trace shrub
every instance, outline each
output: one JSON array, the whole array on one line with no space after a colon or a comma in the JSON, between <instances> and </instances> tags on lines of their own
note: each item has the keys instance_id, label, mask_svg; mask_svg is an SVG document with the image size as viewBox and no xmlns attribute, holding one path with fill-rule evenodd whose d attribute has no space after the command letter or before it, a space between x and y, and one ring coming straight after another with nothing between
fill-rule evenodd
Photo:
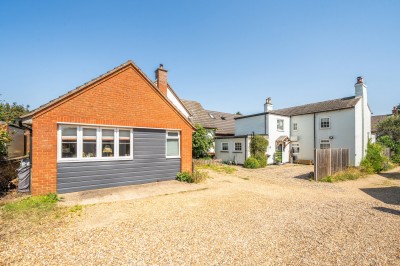
<instances>
[{"instance_id":1,"label":"shrub","mask_svg":"<svg viewBox=\"0 0 400 266\"><path fill-rule=\"evenodd\" d=\"M181 182L193 183L193 180L191 175L190 172L186 171L185 172L179 173L178 172L177 177L176 179Z\"/></svg>"},{"instance_id":2,"label":"shrub","mask_svg":"<svg viewBox=\"0 0 400 266\"><path fill-rule=\"evenodd\" d=\"M379 173L382 171L387 169L388 163L388 158L383 155L383 148L380 144L376 143L371 143L369 140L367 147L367 153L364 159L362 160L360 165L362 170L366 172L367 173Z\"/></svg>"},{"instance_id":3,"label":"shrub","mask_svg":"<svg viewBox=\"0 0 400 266\"><path fill-rule=\"evenodd\" d=\"M366 173L357 168L353 167L351 167L336 173L330 176L325 177L321 179L319 179L319 181L324 182L331 182L329 183L335 182L349 180L354 180L365 176Z\"/></svg>"},{"instance_id":4,"label":"shrub","mask_svg":"<svg viewBox=\"0 0 400 266\"><path fill-rule=\"evenodd\" d=\"M243 165L244 169L245 168L255 169L260 167L260 165L257 159L253 157L250 157L246 159Z\"/></svg>"},{"instance_id":5,"label":"shrub","mask_svg":"<svg viewBox=\"0 0 400 266\"><path fill-rule=\"evenodd\" d=\"M250 152L252 156L254 156L260 154L265 155L266 150L268 145L268 140L262 136L260 135L256 135L252 137L250 143Z\"/></svg>"},{"instance_id":6,"label":"shrub","mask_svg":"<svg viewBox=\"0 0 400 266\"><path fill-rule=\"evenodd\" d=\"M197 170L193 173L192 177L192 181L195 183L200 183L205 181L208 177L208 173L203 171L199 171Z\"/></svg>"},{"instance_id":7,"label":"shrub","mask_svg":"<svg viewBox=\"0 0 400 266\"><path fill-rule=\"evenodd\" d=\"M390 157L392 158L390 158L392 162L396 164L400 164L400 152L399 154L395 154Z\"/></svg>"},{"instance_id":8,"label":"shrub","mask_svg":"<svg viewBox=\"0 0 400 266\"><path fill-rule=\"evenodd\" d=\"M267 156L264 154L258 154L253 157L258 161L260 169L261 168L262 168L266 167L267 163Z\"/></svg>"}]
</instances>

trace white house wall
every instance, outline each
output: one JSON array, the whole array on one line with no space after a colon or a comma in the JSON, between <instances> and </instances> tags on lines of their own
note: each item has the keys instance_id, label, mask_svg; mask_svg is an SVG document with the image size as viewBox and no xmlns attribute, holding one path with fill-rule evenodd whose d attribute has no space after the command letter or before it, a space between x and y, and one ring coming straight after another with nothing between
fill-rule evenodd
<instances>
[{"instance_id":1,"label":"white house wall","mask_svg":"<svg viewBox=\"0 0 400 266\"><path fill-rule=\"evenodd\" d=\"M235 122L235 134L236 136L245 135L249 135L253 133L254 131L254 134L265 134L266 130L268 131L268 129L266 129L266 125L265 116L263 113L262 115L254 116L241 119L236 119Z\"/></svg>"},{"instance_id":2,"label":"white house wall","mask_svg":"<svg viewBox=\"0 0 400 266\"><path fill-rule=\"evenodd\" d=\"M307 160L314 160L314 114L307 114L305 115L295 116L291 118L291 136L295 138L297 137L297 141L292 142L294 143L299 143L300 153L295 153L296 159ZM293 130L293 124L297 122L297 131Z\"/></svg>"},{"instance_id":3,"label":"white house wall","mask_svg":"<svg viewBox=\"0 0 400 266\"><path fill-rule=\"evenodd\" d=\"M331 148L349 148L350 165L358 165L356 159L355 161L356 149L355 140L359 139L356 135L355 137L357 118L355 122L355 108L346 109L328 112L318 113L317 112L315 121L316 125L316 147L320 149L320 143L322 139L330 139ZM324 129L320 129L320 119L330 117L330 128ZM356 131L361 134L361 129Z\"/></svg>"},{"instance_id":4,"label":"white house wall","mask_svg":"<svg viewBox=\"0 0 400 266\"><path fill-rule=\"evenodd\" d=\"M181 111L183 115L187 118L189 117L189 114L181 103L175 95L174 92L173 94L169 88L167 90L167 97L177 108L177 109Z\"/></svg>"},{"instance_id":5,"label":"white house wall","mask_svg":"<svg viewBox=\"0 0 400 266\"><path fill-rule=\"evenodd\" d=\"M221 139L217 138L215 140L215 152L216 158L226 162L230 161L239 164L243 164L246 158L250 156L249 147L249 142L250 138L248 137L237 137L235 138L225 138ZM234 151L234 146L236 142L238 142L242 143L242 151ZM222 151L222 143L228 143L228 151ZM246 155L247 152L247 157Z\"/></svg>"},{"instance_id":6,"label":"white house wall","mask_svg":"<svg viewBox=\"0 0 400 266\"><path fill-rule=\"evenodd\" d=\"M274 159L276 148L275 141L281 136L286 136L290 137L290 117L289 117L270 114L267 115L268 127L269 131L267 133L269 137L269 143L267 151L267 153L269 156L267 163L270 164L274 163ZM284 163L289 162L290 148L288 144L284 150L282 154L282 160ZM284 130L282 131L278 131L277 128L277 120L280 119L284 120Z\"/></svg>"}]
</instances>

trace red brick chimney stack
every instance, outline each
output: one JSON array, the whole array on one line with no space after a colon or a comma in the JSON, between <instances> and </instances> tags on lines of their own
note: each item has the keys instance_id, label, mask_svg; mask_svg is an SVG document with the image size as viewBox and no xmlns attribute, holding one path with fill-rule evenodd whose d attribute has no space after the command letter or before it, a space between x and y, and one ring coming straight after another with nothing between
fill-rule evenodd
<instances>
[{"instance_id":1,"label":"red brick chimney stack","mask_svg":"<svg viewBox=\"0 0 400 266\"><path fill-rule=\"evenodd\" d=\"M167 77L168 71L164 69L163 68L163 64L160 64L159 68L155 71L157 83L157 86L161 92L165 95L167 95L167 83L168 85Z\"/></svg>"}]
</instances>

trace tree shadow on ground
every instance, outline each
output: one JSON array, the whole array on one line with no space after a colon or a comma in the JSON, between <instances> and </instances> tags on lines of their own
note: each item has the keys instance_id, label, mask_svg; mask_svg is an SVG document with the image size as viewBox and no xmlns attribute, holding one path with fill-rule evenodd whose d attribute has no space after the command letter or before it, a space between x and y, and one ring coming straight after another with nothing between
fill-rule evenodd
<instances>
[{"instance_id":1,"label":"tree shadow on ground","mask_svg":"<svg viewBox=\"0 0 400 266\"><path fill-rule=\"evenodd\" d=\"M391 187L371 188L365 188L359 189L370 196L387 204L400 205L400 187L396 186L391 186Z\"/></svg>"},{"instance_id":2,"label":"tree shadow on ground","mask_svg":"<svg viewBox=\"0 0 400 266\"><path fill-rule=\"evenodd\" d=\"M373 207L373 209L384 212L400 216L400 211L398 210L393 209L384 207Z\"/></svg>"},{"instance_id":3,"label":"tree shadow on ground","mask_svg":"<svg viewBox=\"0 0 400 266\"><path fill-rule=\"evenodd\" d=\"M389 172L385 173L379 173L380 176L391 179L396 179L400 180L400 173L398 172Z\"/></svg>"}]
</instances>

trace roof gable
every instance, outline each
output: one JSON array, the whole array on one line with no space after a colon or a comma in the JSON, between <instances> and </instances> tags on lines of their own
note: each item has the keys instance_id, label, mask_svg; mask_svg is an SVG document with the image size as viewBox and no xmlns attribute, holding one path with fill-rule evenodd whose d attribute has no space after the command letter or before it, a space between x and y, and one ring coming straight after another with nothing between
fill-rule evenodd
<instances>
[{"instance_id":1,"label":"roof gable","mask_svg":"<svg viewBox=\"0 0 400 266\"><path fill-rule=\"evenodd\" d=\"M98 84L109 79L128 68L132 68L143 78L145 82L149 84L152 89L180 116L188 125L194 129L194 127L190 120L185 117L177 108L153 83L141 70L141 69L136 66L133 61L130 60L125 63L113 69L86 83L47 103L41 106L27 114L20 117L26 119L37 117L46 112L58 106L64 102L79 95L88 89L92 88Z\"/></svg>"}]
</instances>

